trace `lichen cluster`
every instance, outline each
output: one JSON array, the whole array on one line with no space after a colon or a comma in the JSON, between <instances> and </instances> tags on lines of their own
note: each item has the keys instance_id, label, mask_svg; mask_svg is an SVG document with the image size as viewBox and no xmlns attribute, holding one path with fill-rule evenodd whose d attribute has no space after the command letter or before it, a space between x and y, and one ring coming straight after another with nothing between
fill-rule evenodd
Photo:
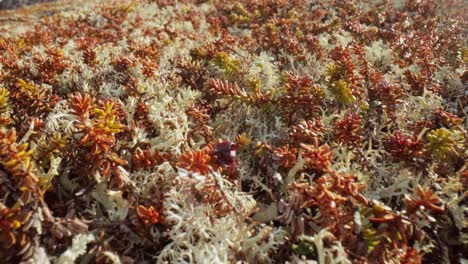
<instances>
[{"instance_id":1,"label":"lichen cluster","mask_svg":"<svg viewBox=\"0 0 468 264\"><path fill-rule=\"evenodd\" d=\"M463 0L353 1L258 1L144 0L106 2L63 11L27 24L2 27L0 38L0 257L4 263L283 263L421 263L460 263L467 260L467 207L468 169L467 165L468 61L466 4Z\"/></svg>"}]
</instances>

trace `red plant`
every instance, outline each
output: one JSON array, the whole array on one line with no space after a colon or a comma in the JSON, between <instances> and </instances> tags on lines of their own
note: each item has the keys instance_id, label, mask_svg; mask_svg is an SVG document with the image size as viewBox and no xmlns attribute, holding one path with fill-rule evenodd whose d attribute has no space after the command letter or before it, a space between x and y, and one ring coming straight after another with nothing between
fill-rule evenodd
<instances>
[{"instance_id":1,"label":"red plant","mask_svg":"<svg viewBox=\"0 0 468 264\"><path fill-rule=\"evenodd\" d=\"M88 120L91 108L94 104L89 94L85 93L84 95L77 93L70 97L69 102L70 108L72 109L71 113L79 117L80 121L83 122L86 120Z\"/></svg>"},{"instance_id":2,"label":"red plant","mask_svg":"<svg viewBox=\"0 0 468 264\"><path fill-rule=\"evenodd\" d=\"M285 94L280 97L279 100L280 104L283 108L282 110L289 124L298 118L302 118L311 114L315 110L323 95L322 89L317 85L313 84L312 78L308 76L301 76L291 72L286 77L284 82L285 88Z\"/></svg>"},{"instance_id":3,"label":"red plant","mask_svg":"<svg viewBox=\"0 0 468 264\"><path fill-rule=\"evenodd\" d=\"M177 166L185 169L188 171L196 172L201 174L202 175L206 175L210 172L210 167L209 163L211 159L210 155L204 150L196 151L190 150L180 155L179 159L177 163Z\"/></svg>"},{"instance_id":4,"label":"red plant","mask_svg":"<svg viewBox=\"0 0 468 264\"><path fill-rule=\"evenodd\" d=\"M384 144L385 150L389 152L395 160L405 160L409 161L421 155L424 146L424 142L420 139L419 139L414 136L409 136L404 134L400 131L397 131L385 139Z\"/></svg>"},{"instance_id":5,"label":"red plant","mask_svg":"<svg viewBox=\"0 0 468 264\"><path fill-rule=\"evenodd\" d=\"M147 78L149 78L153 77L155 73L158 68L158 66L155 62L148 59L146 59L142 61L142 71L143 75Z\"/></svg>"},{"instance_id":6,"label":"red plant","mask_svg":"<svg viewBox=\"0 0 468 264\"><path fill-rule=\"evenodd\" d=\"M353 208L355 202L363 205L367 205L368 201L360 192L364 190L365 185L358 182L356 175L346 174L339 174L331 171L330 173L319 177L313 184L306 183L294 182L288 185L288 190L290 193L289 209L294 210L294 215L288 216L288 222L292 218L298 218L302 217L324 228L326 228L339 237L348 238L352 236L351 231L346 231L345 225L348 225L353 218ZM303 222L293 222L293 231L295 237L306 232L310 225ZM304 209L317 209L318 211L310 210L312 211L304 211ZM309 215L311 212L315 212L315 215Z\"/></svg>"},{"instance_id":7,"label":"red plant","mask_svg":"<svg viewBox=\"0 0 468 264\"><path fill-rule=\"evenodd\" d=\"M418 251L415 248L411 247L406 247L401 257L400 258L400 263L403 264L421 264L422 262L422 258Z\"/></svg>"},{"instance_id":8,"label":"red plant","mask_svg":"<svg viewBox=\"0 0 468 264\"><path fill-rule=\"evenodd\" d=\"M139 205L136 210L138 216L145 226L150 226L158 223L159 222L161 217L158 211L152 206L147 206Z\"/></svg>"},{"instance_id":9,"label":"red plant","mask_svg":"<svg viewBox=\"0 0 468 264\"><path fill-rule=\"evenodd\" d=\"M401 100L405 95L405 94L402 88L395 84L392 84L384 80L383 80L378 84L370 88L369 91L369 99L373 101L375 100L381 102L384 108L388 114L392 115L396 110L397 105L401 102Z\"/></svg>"},{"instance_id":10,"label":"red plant","mask_svg":"<svg viewBox=\"0 0 468 264\"><path fill-rule=\"evenodd\" d=\"M302 154L304 160L304 164L305 168L309 169L313 169L326 172L330 170L330 168L332 161L332 152L327 144L319 146L318 139L314 139L314 144L307 144L301 143L300 146L304 150Z\"/></svg>"},{"instance_id":11,"label":"red plant","mask_svg":"<svg viewBox=\"0 0 468 264\"><path fill-rule=\"evenodd\" d=\"M33 150L29 149L28 143L18 144L17 141L16 130L7 130L1 127L0 132L0 163L3 167L3 169L11 175L11 181L16 183L16 188L21 191L21 201L17 202L27 203L31 202L34 197L39 198L40 194L40 190L38 186L38 179L34 172L35 164L31 158Z\"/></svg>"},{"instance_id":12,"label":"red plant","mask_svg":"<svg viewBox=\"0 0 468 264\"><path fill-rule=\"evenodd\" d=\"M96 59L96 52L93 48L98 44L98 40L94 38L88 37L84 38L77 41L78 43L78 49L82 51L83 53L83 57L82 55L83 60L88 66L93 67L98 63Z\"/></svg>"},{"instance_id":13,"label":"red plant","mask_svg":"<svg viewBox=\"0 0 468 264\"><path fill-rule=\"evenodd\" d=\"M233 211L234 207L230 204L226 196L215 179L211 177L209 180L205 181L200 191L200 195L202 198L204 203L210 204L214 206L214 213L218 216L223 216Z\"/></svg>"},{"instance_id":14,"label":"red plant","mask_svg":"<svg viewBox=\"0 0 468 264\"><path fill-rule=\"evenodd\" d=\"M273 157L278 160L278 163L285 168L289 168L293 166L295 163L297 159L297 153L298 153L297 149L288 145L284 145L286 146L275 148L273 150Z\"/></svg>"},{"instance_id":15,"label":"red plant","mask_svg":"<svg viewBox=\"0 0 468 264\"><path fill-rule=\"evenodd\" d=\"M77 145L81 146L91 146L91 153L98 154L108 152L115 143L115 138L114 134L121 132L123 126L119 121L120 117L119 108L119 104L113 101L109 100L98 102L98 105L89 113L84 113L81 111L85 110L90 111L90 106L85 95L80 103L80 96L76 98L80 104L71 106L76 106L72 113L81 113L80 119L85 120L88 116L92 117L91 125L86 122L82 122L75 124L75 127L81 130L85 133ZM87 107L84 109L79 109L82 107Z\"/></svg>"},{"instance_id":16,"label":"red plant","mask_svg":"<svg viewBox=\"0 0 468 264\"><path fill-rule=\"evenodd\" d=\"M248 97L248 96L245 91L241 90L236 83L235 83L231 85L228 81L224 81L217 79L209 79L207 83L207 89L211 94L219 96L245 97L244 98Z\"/></svg>"},{"instance_id":17,"label":"red plant","mask_svg":"<svg viewBox=\"0 0 468 264\"><path fill-rule=\"evenodd\" d=\"M50 84L54 84L56 81L55 79L56 75L63 73L64 71L69 65L65 60L62 50L56 49L46 49L46 55L48 55L44 57L37 55L34 59L38 66L38 70L42 73L39 75L42 82Z\"/></svg>"},{"instance_id":18,"label":"red plant","mask_svg":"<svg viewBox=\"0 0 468 264\"><path fill-rule=\"evenodd\" d=\"M397 252L402 248L408 247L412 240L420 240L414 231L415 227L408 219L405 215L393 212L383 208L376 209L375 205L373 209L374 217L369 217L369 221L376 227L375 232L376 232L374 237L367 237L367 240L374 245L370 247L370 251L368 256L369 260L377 261L380 263L385 263L392 258L393 252ZM405 258L406 252L403 252L403 258ZM413 255L414 252L407 252Z\"/></svg>"},{"instance_id":19,"label":"red plant","mask_svg":"<svg viewBox=\"0 0 468 264\"><path fill-rule=\"evenodd\" d=\"M310 120L301 120L298 124L291 127L289 134L292 139L294 143L312 143L315 138L322 138L324 133L325 129L319 117L315 117L314 119Z\"/></svg>"},{"instance_id":20,"label":"red plant","mask_svg":"<svg viewBox=\"0 0 468 264\"><path fill-rule=\"evenodd\" d=\"M465 169L461 174L460 178L460 182L461 182L464 189L465 190L467 190L468 188L468 169Z\"/></svg>"},{"instance_id":21,"label":"red plant","mask_svg":"<svg viewBox=\"0 0 468 264\"><path fill-rule=\"evenodd\" d=\"M135 58L127 56L123 56L115 58L114 58L112 63L113 63L114 68L118 71L123 72L127 70L131 67L135 67L137 64L137 62Z\"/></svg>"},{"instance_id":22,"label":"red plant","mask_svg":"<svg viewBox=\"0 0 468 264\"><path fill-rule=\"evenodd\" d=\"M428 186L425 190L418 184L417 191L418 198L408 195L406 195L404 199L406 203L408 208L407 210L408 214L414 214L418 209L423 208L428 209L432 211L437 213L441 213L445 211L445 207L441 206L442 202L440 198L434 195L432 190Z\"/></svg>"},{"instance_id":23,"label":"red plant","mask_svg":"<svg viewBox=\"0 0 468 264\"><path fill-rule=\"evenodd\" d=\"M364 138L363 121L360 115L350 112L349 111L342 120L338 121L334 124L335 138L337 141L351 147L357 147L361 146L361 144Z\"/></svg>"},{"instance_id":24,"label":"red plant","mask_svg":"<svg viewBox=\"0 0 468 264\"><path fill-rule=\"evenodd\" d=\"M414 73L408 70L403 73L406 78L407 83L411 86L411 94L418 96L420 96L423 94L424 90L429 90L436 93L440 92L441 88L439 83L433 83L430 76L426 76L419 73Z\"/></svg>"},{"instance_id":25,"label":"red plant","mask_svg":"<svg viewBox=\"0 0 468 264\"><path fill-rule=\"evenodd\" d=\"M148 147L144 150L137 148L132 156L133 164L133 165L136 170L143 169L147 170L153 168L160 164L166 160L167 159L163 157L158 150L154 151L153 155Z\"/></svg>"},{"instance_id":26,"label":"red plant","mask_svg":"<svg viewBox=\"0 0 468 264\"><path fill-rule=\"evenodd\" d=\"M434 113L434 121L433 121L436 125L445 127L450 128L453 126L460 125L464 122L464 118L458 117L458 116L446 111L441 108L438 108Z\"/></svg>"},{"instance_id":27,"label":"red plant","mask_svg":"<svg viewBox=\"0 0 468 264\"><path fill-rule=\"evenodd\" d=\"M79 162L88 162L90 170L88 174L93 175L98 171L105 180L111 179L110 185L119 188L124 186L128 181L126 176L127 172L122 170L121 165L127 165L127 161L120 158L114 149L116 143L116 139L115 135L122 132L125 128L120 122L125 116L120 104L116 101L108 99L101 101L93 102L88 94L76 94L70 97L69 102L72 114L76 115L79 121L74 124L75 128L79 130L77 134L81 136L75 144L77 148L88 151L81 154L82 156ZM113 175L112 179L109 177Z\"/></svg>"},{"instance_id":28,"label":"red plant","mask_svg":"<svg viewBox=\"0 0 468 264\"><path fill-rule=\"evenodd\" d=\"M14 87L11 87L9 98L10 103L11 102L10 106L12 106L14 115L11 117L19 123L23 122L27 116L40 116L48 113L55 105L60 99L57 95L42 86L37 85L31 81L26 81L22 79L15 79L15 83Z\"/></svg>"},{"instance_id":29,"label":"red plant","mask_svg":"<svg viewBox=\"0 0 468 264\"><path fill-rule=\"evenodd\" d=\"M196 121L197 123L202 124L206 124L210 119L210 115L208 114L210 109L207 107L195 105L190 107L186 110L186 113Z\"/></svg>"},{"instance_id":30,"label":"red plant","mask_svg":"<svg viewBox=\"0 0 468 264\"><path fill-rule=\"evenodd\" d=\"M21 230L19 230L22 224L17 218L17 215L21 208L10 209L5 207L0 210L0 244L2 249L7 249L13 246L17 243L18 239L18 235L20 234Z\"/></svg>"},{"instance_id":31,"label":"red plant","mask_svg":"<svg viewBox=\"0 0 468 264\"><path fill-rule=\"evenodd\" d=\"M361 193L366 187L365 183L360 183L356 175L352 174L338 173L331 171L330 175L333 180L333 187L336 192L344 196L348 197L352 197L361 204L366 205L368 204L368 200Z\"/></svg>"},{"instance_id":32,"label":"red plant","mask_svg":"<svg viewBox=\"0 0 468 264\"><path fill-rule=\"evenodd\" d=\"M348 84L350 89L351 89L352 93L355 97L359 97L360 93L361 93L360 89L362 84L362 76L356 74L355 70L357 66L355 64L352 57L351 53L351 49L345 48L340 47L342 46L337 46L332 50L331 57L337 63L336 65L338 69L332 76L332 81L344 80Z\"/></svg>"},{"instance_id":33,"label":"red plant","mask_svg":"<svg viewBox=\"0 0 468 264\"><path fill-rule=\"evenodd\" d=\"M147 44L142 44L144 43L137 42L132 39L128 39L129 44L129 48L132 53L136 56L141 59L155 60L157 60L159 56L161 51L160 46L156 40L151 41L151 43Z\"/></svg>"}]
</instances>

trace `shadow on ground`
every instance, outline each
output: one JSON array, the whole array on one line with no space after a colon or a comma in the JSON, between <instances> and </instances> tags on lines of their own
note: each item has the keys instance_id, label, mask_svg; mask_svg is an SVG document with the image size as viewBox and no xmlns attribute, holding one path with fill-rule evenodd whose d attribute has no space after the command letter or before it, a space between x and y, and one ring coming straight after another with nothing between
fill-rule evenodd
<instances>
[{"instance_id":1,"label":"shadow on ground","mask_svg":"<svg viewBox=\"0 0 468 264\"><path fill-rule=\"evenodd\" d=\"M0 9L13 9L28 5L31 5L39 3L49 2L56 1L54 0L0 0Z\"/></svg>"}]
</instances>

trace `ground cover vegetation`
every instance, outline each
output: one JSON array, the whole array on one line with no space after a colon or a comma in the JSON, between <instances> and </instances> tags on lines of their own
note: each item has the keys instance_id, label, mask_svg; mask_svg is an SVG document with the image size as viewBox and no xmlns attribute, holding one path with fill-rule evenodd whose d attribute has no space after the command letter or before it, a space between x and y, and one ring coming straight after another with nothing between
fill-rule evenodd
<instances>
[{"instance_id":1,"label":"ground cover vegetation","mask_svg":"<svg viewBox=\"0 0 468 264\"><path fill-rule=\"evenodd\" d=\"M468 61L466 3L460 1L337 1L267 0L250 1L144 0L95 3L43 17L33 23L1 27L0 44L0 258L7 263L315 263L460 263L468 259L466 214L468 175L467 161Z\"/></svg>"}]
</instances>

